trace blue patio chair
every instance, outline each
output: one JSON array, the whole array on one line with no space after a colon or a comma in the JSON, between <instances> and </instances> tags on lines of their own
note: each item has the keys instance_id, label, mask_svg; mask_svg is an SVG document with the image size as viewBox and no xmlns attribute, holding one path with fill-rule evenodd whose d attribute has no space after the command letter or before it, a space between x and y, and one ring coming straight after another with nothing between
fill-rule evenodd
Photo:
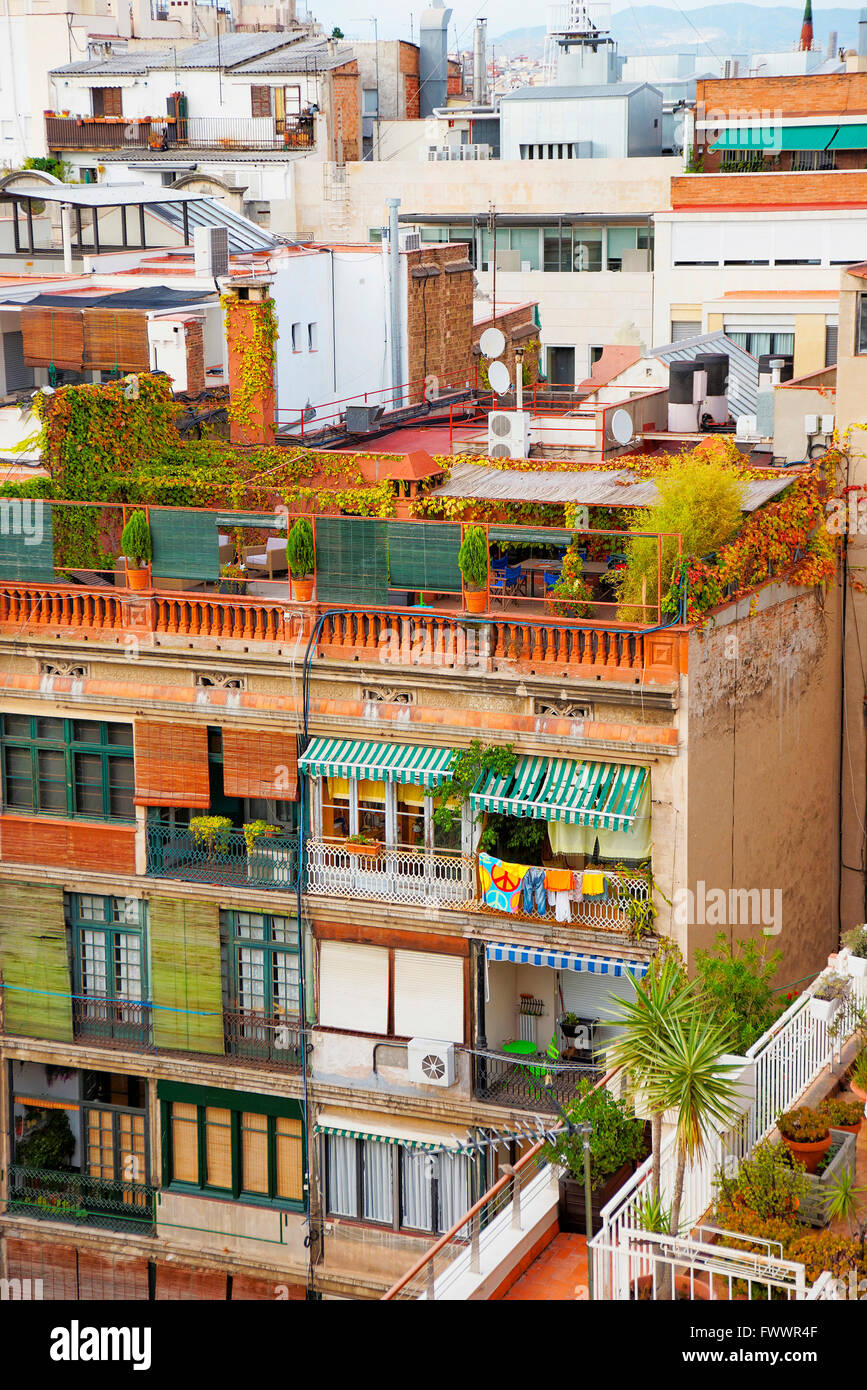
<instances>
[{"instance_id":1,"label":"blue patio chair","mask_svg":"<svg viewBox=\"0 0 867 1390\"><path fill-rule=\"evenodd\" d=\"M544 571L543 574L546 596L554 588L560 577L559 571Z\"/></svg>"}]
</instances>

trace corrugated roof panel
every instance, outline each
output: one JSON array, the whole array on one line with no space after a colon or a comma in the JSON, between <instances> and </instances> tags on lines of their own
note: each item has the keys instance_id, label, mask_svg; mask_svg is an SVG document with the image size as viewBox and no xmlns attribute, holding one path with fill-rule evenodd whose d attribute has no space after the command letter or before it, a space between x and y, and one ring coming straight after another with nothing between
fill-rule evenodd
<instances>
[{"instance_id":1,"label":"corrugated roof panel","mask_svg":"<svg viewBox=\"0 0 867 1390\"><path fill-rule=\"evenodd\" d=\"M209 198L199 198L194 202L188 203L188 223L191 234L196 227L213 226L225 226L228 230L228 245L230 254L240 254L257 251L271 250L282 244L281 240L248 219L236 213L223 204ZM150 205L149 211L177 230L183 231L183 211L177 204L157 202Z\"/></svg>"}]
</instances>

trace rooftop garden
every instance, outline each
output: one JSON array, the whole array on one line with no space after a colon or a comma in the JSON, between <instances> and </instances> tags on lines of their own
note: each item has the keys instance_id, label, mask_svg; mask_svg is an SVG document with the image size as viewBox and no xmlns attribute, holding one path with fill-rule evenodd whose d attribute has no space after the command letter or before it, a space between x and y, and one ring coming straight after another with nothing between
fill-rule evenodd
<instances>
[{"instance_id":1,"label":"rooftop garden","mask_svg":"<svg viewBox=\"0 0 867 1390\"><path fill-rule=\"evenodd\" d=\"M774 578L805 587L832 583L836 570L835 542L824 524L825 509L835 486L836 453L829 453L816 467L792 472L784 493L750 513L741 511L744 489L751 480L779 477L779 470L750 469L730 438L718 435L688 453L636 455L590 464L548 459L516 461L485 458L460 460L526 472L615 470L623 474L624 507L589 507L588 529L577 531L575 505L440 497L425 490L409 499L400 480L371 481L371 460L399 460L400 454L364 455L280 447L237 448L206 432L198 439L182 440L175 423L178 412L167 377L145 375L103 385L66 387L36 399L41 418L40 442L46 476L0 486L0 497L36 497L95 506L54 509L55 555L60 566L96 570L107 567L119 550L125 508L145 506L343 517L392 518L562 529L559 578L544 575L543 597L549 612L563 619L592 616L634 624L657 612L663 622L704 623L707 612L728 598L747 594ZM584 570L603 560L614 567L599 612L594 613ZM631 480L655 482L659 496L656 505L638 509L627 501ZM447 478L455 460L450 456L434 456Z\"/></svg>"}]
</instances>

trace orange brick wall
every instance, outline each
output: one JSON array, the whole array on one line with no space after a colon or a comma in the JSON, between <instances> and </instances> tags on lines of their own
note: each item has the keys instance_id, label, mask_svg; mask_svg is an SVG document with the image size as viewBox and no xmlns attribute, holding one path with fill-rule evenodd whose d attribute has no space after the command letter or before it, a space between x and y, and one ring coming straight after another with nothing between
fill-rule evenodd
<instances>
[{"instance_id":1,"label":"orange brick wall","mask_svg":"<svg viewBox=\"0 0 867 1390\"><path fill-rule=\"evenodd\" d=\"M407 253L408 271L408 342L409 346L408 379L416 383L433 374L441 379L441 388L457 378L474 380L475 362L472 351L473 339L473 272L471 266L459 272L447 273L444 268L449 262L466 263L466 249L460 244L426 244L420 250ZM412 270L435 265L440 271L439 275L424 279L413 279Z\"/></svg>"},{"instance_id":2,"label":"orange brick wall","mask_svg":"<svg viewBox=\"0 0 867 1390\"><path fill-rule=\"evenodd\" d=\"M419 46L400 40L398 47L399 72L403 77L403 92L399 96L399 117L407 119L418 119L420 115L419 96Z\"/></svg>"},{"instance_id":3,"label":"orange brick wall","mask_svg":"<svg viewBox=\"0 0 867 1390\"><path fill-rule=\"evenodd\" d=\"M673 208L701 207L756 207L767 206L790 207L867 205L867 169L845 171L836 170L812 173L689 175L673 177L671 181L671 200Z\"/></svg>"},{"instance_id":4,"label":"orange brick wall","mask_svg":"<svg viewBox=\"0 0 867 1390\"><path fill-rule=\"evenodd\" d=\"M51 818L2 815L0 819L0 858L5 863L33 864L135 875L135 830L133 826L119 826L96 822L70 821Z\"/></svg>"},{"instance_id":5,"label":"orange brick wall","mask_svg":"<svg viewBox=\"0 0 867 1390\"><path fill-rule=\"evenodd\" d=\"M199 395L205 388L203 324L199 318L185 319L185 339L187 382L187 393Z\"/></svg>"},{"instance_id":6,"label":"orange brick wall","mask_svg":"<svg viewBox=\"0 0 867 1390\"><path fill-rule=\"evenodd\" d=\"M799 115L828 115L833 118L843 112L850 116L867 111L867 72L831 75L766 77L704 80L697 83L697 106L720 112L744 111L757 112L763 111L778 112L787 117Z\"/></svg>"},{"instance_id":7,"label":"orange brick wall","mask_svg":"<svg viewBox=\"0 0 867 1390\"><path fill-rule=\"evenodd\" d=\"M332 88L334 157L337 157L338 132L342 134L344 162L357 162L360 158L360 86L357 61L353 60L332 71Z\"/></svg>"},{"instance_id":8,"label":"orange brick wall","mask_svg":"<svg viewBox=\"0 0 867 1390\"><path fill-rule=\"evenodd\" d=\"M463 72L461 63L456 60L449 59L447 63L447 96L459 96L463 94Z\"/></svg>"},{"instance_id":9,"label":"orange brick wall","mask_svg":"<svg viewBox=\"0 0 867 1390\"><path fill-rule=\"evenodd\" d=\"M504 315L498 313L495 326L503 332L506 338L506 347L501 359L508 368L511 380L515 382L515 347L523 347L525 351L524 361L531 384L537 380L539 355L538 349L528 349L528 342L538 341L539 331L535 334L533 339L522 339L517 343L513 343L511 335L513 330L533 319L533 307L520 307ZM476 324L473 331L473 342L478 344L484 330L492 325L490 320ZM475 358L481 366L481 357Z\"/></svg>"}]
</instances>

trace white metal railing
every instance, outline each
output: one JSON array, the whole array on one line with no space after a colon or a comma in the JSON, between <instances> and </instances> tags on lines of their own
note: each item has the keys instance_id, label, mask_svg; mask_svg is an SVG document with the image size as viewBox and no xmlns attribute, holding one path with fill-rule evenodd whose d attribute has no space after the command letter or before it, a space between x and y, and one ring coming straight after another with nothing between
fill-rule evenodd
<instances>
[{"instance_id":1,"label":"white metal railing","mask_svg":"<svg viewBox=\"0 0 867 1390\"><path fill-rule=\"evenodd\" d=\"M778 1114L790 1108L833 1059L833 1052L855 1028L857 1004L865 1002L865 980L852 979L852 998L846 1006L838 1035L834 1038L826 1023L811 1016L810 998L828 971L823 972L745 1054L756 1063L756 1094L738 1125L728 1133L711 1138L701 1161L686 1166L681 1211L682 1229L690 1229L705 1215L714 1200L714 1182L717 1171L749 1153L757 1142L773 1131ZM626 1228L639 1225L639 1209L650 1191L653 1161L650 1156L602 1210L602 1234L614 1243ZM668 1205L673 1192L677 1158L674 1137L665 1142L661 1154L661 1197Z\"/></svg>"},{"instance_id":2,"label":"white metal railing","mask_svg":"<svg viewBox=\"0 0 867 1390\"><path fill-rule=\"evenodd\" d=\"M764 1246L761 1251L746 1252L718 1244L718 1238L731 1234L712 1227L699 1228L696 1239L674 1238L624 1226L615 1241L603 1229L590 1243L590 1257L593 1261L595 1299L610 1301L681 1299L689 1300L730 1301L740 1297L801 1301L807 1296L805 1270L802 1263L783 1259L780 1243L751 1237L753 1244Z\"/></svg>"},{"instance_id":3,"label":"white metal railing","mask_svg":"<svg viewBox=\"0 0 867 1390\"><path fill-rule=\"evenodd\" d=\"M428 906L469 904L474 901L476 877L473 858L461 854L386 846L375 856L353 853L344 842L307 839L306 892L312 895L335 896Z\"/></svg>"},{"instance_id":4,"label":"white metal railing","mask_svg":"<svg viewBox=\"0 0 867 1390\"><path fill-rule=\"evenodd\" d=\"M845 1301L848 1296L848 1286L846 1282L836 1277L829 1271L824 1271L806 1293L805 1297L806 1301Z\"/></svg>"}]
</instances>

